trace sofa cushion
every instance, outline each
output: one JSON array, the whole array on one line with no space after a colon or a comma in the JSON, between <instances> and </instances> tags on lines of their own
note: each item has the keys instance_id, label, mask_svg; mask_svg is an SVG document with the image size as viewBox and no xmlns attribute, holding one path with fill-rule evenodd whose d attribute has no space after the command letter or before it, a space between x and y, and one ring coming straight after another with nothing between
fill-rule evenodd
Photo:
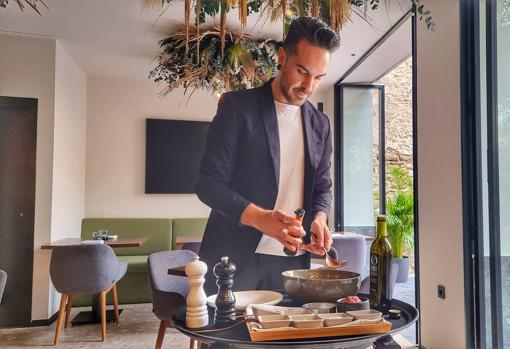
<instances>
[{"instance_id":1,"label":"sofa cushion","mask_svg":"<svg viewBox=\"0 0 510 349\"><path fill-rule=\"evenodd\" d=\"M174 218L172 224L172 249L176 249L175 245L175 241L177 237L182 236L197 236L202 237L204 233L208 218Z\"/></svg>"},{"instance_id":2,"label":"sofa cushion","mask_svg":"<svg viewBox=\"0 0 510 349\"><path fill-rule=\"evenodd\" d=\"M147 255L144 255L140 256L119 256L117 257L120 262L128 262L128 266L127 273L146 273L148 272L147 263L148 256Z\"/></svg>"},{"instance_id":3,"label":"sofa cushion","mask_svg":"<svg viewBox=\"0 0 510 349\"><path fill-rule=\"evenodd\" d=\"M82 239L91 239L93 232L100 230L107 230L112 234L117 235L121 238L147 237L149 238L143 246L138 248L115 248L115 252L117 256L137 256L148 255L155 252L170 250L172 246L172 219L134 218L86 218L82 220L82 226L81 235Z\"/></svg>"}]
</instances>

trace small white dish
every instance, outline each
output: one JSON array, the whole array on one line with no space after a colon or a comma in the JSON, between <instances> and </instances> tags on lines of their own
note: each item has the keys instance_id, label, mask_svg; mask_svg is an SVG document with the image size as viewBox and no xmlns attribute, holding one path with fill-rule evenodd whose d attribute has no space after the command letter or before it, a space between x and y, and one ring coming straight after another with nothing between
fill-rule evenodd
<instances>
[{"instance_id":1,"label":"small white dish","mask_svg":"<svg viewBox=\"0 0 510 349\"><path fill-rule=\"evenodd\" d=\"M265 315L258 318L258 322L263 329L267 329L283 327L288 327L291 321L288 315Z\"/></svg>"},{"instance_id":2,"label":"small white dish","mask_svg":"<svg viewBox=\"0 0 510 349\"><path fill-rule=\"evenodd\" d=\"M354 318L354 320L358 320L365 319L370 320L377 319L381 318L382 314L381 312L371 309L366 310L348 311L346 313Z\"/></svg>"},{"instance_id":3,"label":"small white dish","mask_svg":"<svg viewBox=\"0 0 510 349\"><path fill-rule=\"evenodd\" d=\"M255 290L251 291L244 291L234 292L234 296L236 301L235 309L244 311L249 304L263 304L274 305L279 303L283 298L282 294L277 292L272 291L260 290ZM215 302L216 298L216 294L207 297L207 305L213 308L216 308Z\"/></svg>"},{"instance_id":4,"label":"small white dish","mask_svg":"<svg viewBox=\"0 0 510 349\"><path fill-rule=\"evenodd\" d=\"M290 315L288 316L296 315L300 315L311 314L311 312L307 310L300 307L285 307L272 305L262 304L258 304L256 305L251 305L251 309L254 316L257 318L264 315Z\"/></svg>"},{"instance_id":5,"label":"small white dish","mask_svg":"<svg viewBox=\"0 0 510 349\"><path fill-rule=\"evenodd\" d=\"M328 313L326 314L319 314L319 315L324 321L324 326L327 327L342 325L349 322L353 321L353 317L345 313Z\"/></svg>"},{"instance_id":6,"label":"small white dish","mask_svg":"<svg viewBox=\"0 0 510 349\"><path fill-rule=\"evenodd\" d=\"M313 314L308 314L304 315L297 315L291 316L291 322L293 327L298 328L317 328L322 327L323 319L318 316L319 315Z\"/></svg>"}]
</instances>

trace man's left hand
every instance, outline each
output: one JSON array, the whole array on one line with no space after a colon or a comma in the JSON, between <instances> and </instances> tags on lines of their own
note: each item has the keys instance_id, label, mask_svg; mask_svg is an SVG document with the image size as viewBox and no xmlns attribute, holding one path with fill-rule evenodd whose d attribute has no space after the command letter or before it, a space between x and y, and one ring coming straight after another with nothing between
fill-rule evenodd
<instances>
[{"instance_id":1,"label":"man's left hand","mask_svg":"<svg viewBox=\"0 0 510 349\"><path fill-rule=\"evenodd\" d=\"M312 253L320 255L324 255L324 250L329 251L332 241L331 233L328 227L327 222L327 215L323 212L318 212L315 217L311 224L312 239L311 243L306 245L302 245L302 248Z\"/></svg>"}]
</instances>

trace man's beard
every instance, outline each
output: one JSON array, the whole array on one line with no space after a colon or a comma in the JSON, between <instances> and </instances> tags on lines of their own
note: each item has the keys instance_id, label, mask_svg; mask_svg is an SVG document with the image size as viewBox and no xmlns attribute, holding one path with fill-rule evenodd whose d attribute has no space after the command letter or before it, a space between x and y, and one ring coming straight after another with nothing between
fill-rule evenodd
<instances>
[{"instance_id":1,"label":"man's beard","mask_svg":"<svg viewBox=\"0 0 510 349\"><path fill-rule=\"evenodd\" d=\"M305 89L299 88L293 89L295 90L304 93L306 96L303 100L299 99L294 99L291 94L291 90L287 85L284 78L280 82L280 89L283 95L286 99L289 104L301 106L308 97L309 95Z\"/></svg>"}]
</instances>

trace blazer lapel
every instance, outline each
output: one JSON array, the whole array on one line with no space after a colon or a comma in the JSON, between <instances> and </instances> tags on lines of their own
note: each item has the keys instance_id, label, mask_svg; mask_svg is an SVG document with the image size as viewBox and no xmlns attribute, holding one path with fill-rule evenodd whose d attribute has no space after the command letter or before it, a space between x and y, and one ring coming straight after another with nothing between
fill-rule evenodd
<instances>
[{"instance_id":1,"label":"blazer lapel","mask_svg":"<svg viewBox=\"0 0 510 349\"><path fill-rule=\"evenodd\" d=\"M261 88L262 95L259 110L260 115L263 121L268 143L270 155L272 160L275 175L276 185L277 189L279 185L280 153L279 131L274 100L271 88L272 79Z\"/></svg>"},{"instance_id":2,"label":"blazer lapel","mask_svg":"<svg viewBox=\"0 0 510 349\"><path fill-rule=\"evenodd\" d=\"M302 117L304 128L305 151L305 155L306 159L305 164L308 163L312 170L316 168L319 159L317 159L315 150L316 146L316 142L314 128L314 119L312 111L310 107L306 101L301 108ZM306 167L305 172L306 174Z\"/></svg>"}]
</instances>

